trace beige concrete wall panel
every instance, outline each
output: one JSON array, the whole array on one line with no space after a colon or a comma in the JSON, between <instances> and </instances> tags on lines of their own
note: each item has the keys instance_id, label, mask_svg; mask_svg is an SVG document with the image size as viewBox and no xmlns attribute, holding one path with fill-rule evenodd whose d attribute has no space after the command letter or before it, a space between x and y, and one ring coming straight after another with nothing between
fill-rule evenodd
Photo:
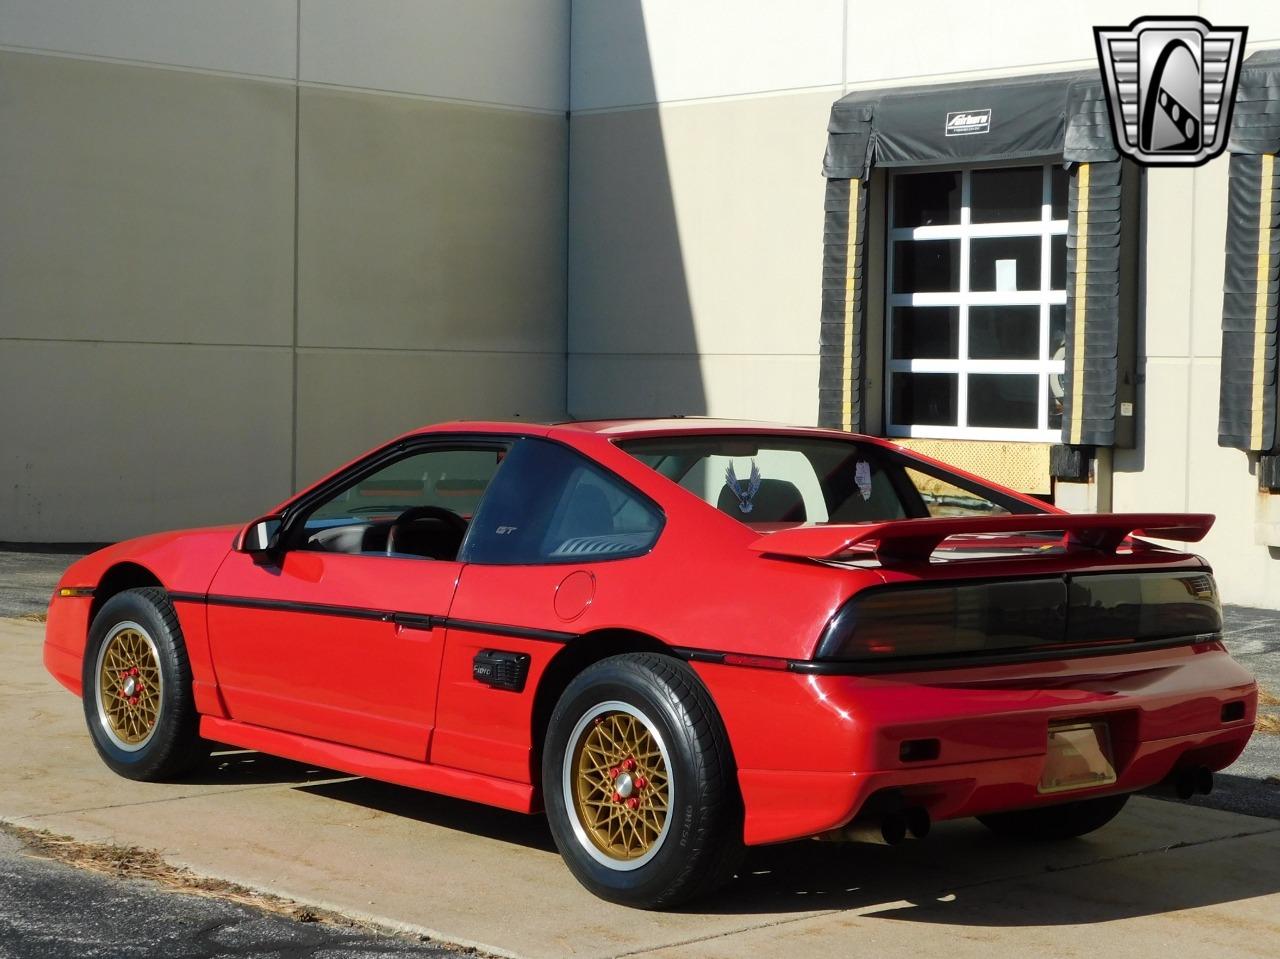
<instances>
[{"instance_id":1,"label":"beige concrete wall panel","mask_svg":"<svg viewBox=\"0 0 1280 959\"><path fill-rule=\"evenodd\" d=\"M216 523L246 521L290 493L291 384L289 351L257 348L8 342L0 350L0 463L0 540L45 542L108 541L151 531Z\"/></svg>"},{"instance_id":2,"label":"beige concrete wall panel","mask_svg":"<svg viewBox=\"0 0 1280 959\"><path fill-rule=\"evenodd\" d=\"M618 355L614 356L571 354L569 360L569 410L577 418L624 416L661 416L673 413L762 420L812 426L817 422L817 356Z\"/></svg>"},{"instance_id":3,"label":"beige concrete wall panel","mask_svg":"<svg viewBox=\"0 0 1280 959\"><path fill-rule=\"evenodd\" d=\"M304 350L298 356L298 482L303 487L355 456L397 434L422 425L453 419L501 419L554 420L564 417L564 354L438 353L388 351Z\"/></svg>"},{"instance_id":4,"label":"beige concrete wall panel","mask_svg":"<svg viewBox=\"0 0 1280 959\"><path fill-rule=\"evenodd\" d=\"M858 86L873 86L906 78L961 79L970 72L1043 71L1097 63L1093 26L1130 23L1136 17L1153 13L1149 4L1132 0L1085 0L1065 5L1005 0L977 0L962 4L946 0L911 0L896 4L851 4L847 24L846 82ZM1172 0L1159 8L1160 15L1197 14L1199 4L1193 0Z\"/></svg>"},{"instance_id":5,"label":"beige concrete wall panel","mask_svg":"<svg viewBox=\"0 0 1280 959\"><path fill-rule=\"evenodd\" d=\"M1187 357L1192 340L1191 327L1192 284L1197 269L1192 255L1210 249L1217 250L1218 274L1215 286L1218 292L1214 323L1220 322L1224 233L1197 236L1195 229L1195 206L1192 201L1196 186L1195 171L1180 169L1149 169L1144 172L1145 191L1142 211L1145 233L1145 254L1140 265L1145 299L1145 315L1141 341L1148 357ZM1225 185L1219 202L1226 205Z\"/></svg>"},{"instance_id":6,"label":"beige concrete wall panel","mask_svg":"<svg viewBox=\"0 0 1280 959\"><path fill-rule=\"evenodd\" d=\"M1116 451L1112 509L1116 511L1185 511L1214 513L1217 518L1212 531L1191 550L1205 557L1213 566L1224 602L1274 608L1280 605L1280 567L1268 547L1255 543L1254 532L1259 495L1255 476L1240 451L1218 447L1216 440L1220 364L1215 357L1191 359L1154 359L1147 362L1141 450Z\"/></svg>"},{"instance_id":7,"label":"beige concrete wall panel","mask_svg":"<svg viewBox=\"0 0 1280 959\"><path fill-rule=\"evenodd\" d=\"M286 345L290 340L292 321L294 94L282 84L65 58L0 52L0 284L0 335L60 339Z\"/></svg>"},{"instance_id":8,"label":"beige concrete wall panel","mask_svg":"<svg viewBox=\"0 0 1280 959\"><path fill-rule=\"evenodd\" d=\"M1191 414L1188 361L1184 358L1166 358L1152 357L1145 362L1143 393L1139 405L1138 450L1115 450L1112 510L1119 512L1142 511L1182 511L1188 509L1188 418ZM1207 435L1212 442L1216 435L1216 392L1213 400L1214 429ZM1212 511L1212 507L1202 504L1200 508Z\"/></svg>"},{"instance_id":9,"label":"beige concrete wall panel","mask_svg":"<svg viewBox=\"0 0 1280 959\"><path fill-rule=\"evenodd\" d=\"M571 120L568 291L568 339L570 352L591 351L694 353L697 349L685 276L683 252L673 206L662 132L657 110L645 110L577 116Z\"/></svg>"},{"instance_id":10,"label":"beige concrete wall panel","mask_svg":"<svg viewBox=\"0 0 1280 959\"><path fill-rule=\"evenodd\" d=\"M362 0L300 0L301 80L562 111L568 106L569 0Z\"/></svg>"},{"instance_id":11,"label":"beige concrete wall panel","mask_svg":"<svg viewBox=\"0 0 1280 959\"><path fill-rule=\"evenodd\" d=\"M692 3L668 0L574 0L572 23L571 101L574 111L840 84L844 0L793 0L787 3L753 0L736 3Z\"/></svg>"},{"instance_id":12,"label":"beige concrete wall panel","mask_svg":"<svg viewBox=\"0 0 1280 959\"><path fill-rule=\"evenodd\" d=\"M1216 357L1220 355L1222 338L1221 330L1225 260L1224 246L1228 215L1227 209L1229 156L1223 155L1196 170L1193 204L1188 204L1185 198L1180 202L1182 206L1192 205L1193 228L1185 235L1192 247L1191 257L1193 270L1190 306L1191 322L1191 356L1196 357ZM1159 314L1149 314L1149 336L1158 337L1162 324ZM1150 273L1147 284L1164 282L1161 274ZM1217 422L1216 417L1209 435L1216 440ZM1214 407L1216 411L1217 396L1215 392Z\"/></svg>"},{"instance_id":13,"label":"beige concrete wall panel","mask_svg":"<svg viewBox=\"0 0 1280 959\"><path fill-rule=\"evenodd\" d=\"M0 44L76 54L292 79L296 64L296 0L97 0L7 0L0 4Z\"/></svg>"},{"instance_id":14,"label":"beige concrete wall panel","mask_svg":"<svg viewBox=\"0 0 1280 959\"><path fill-rule=\"evenodd\" d=\"M561 117L388 96L306 88L301 91L299 227L299 340L302 345L386 348L563 351L564 321L566 120Z\"/></svg>"},{"instance_id":15,"label":"beige concrete wall panel","mask_svg":"<svg viewBox=\"0 0 1280 959\"><path fill-rule=\"evenodd\" d=\"M1190 368L1189 445L1185 461L1187 465L1187 510L1214 513L1217 519L1208 536L1193 549L1207 558L1214 567L1225 602L1263 606L1268 549L1255 543L1253 532L1258 494L1256 477L1245 467L1245 457L1240 451L1217 446L1219 364L1215 358L1193 360ZM1266 605L1280 605L1280 594L1273 594Z\"/></svg>"},{"instance_id":16,"label":"beige concrete wall panel","mask_svg":"<svg viewBox=\"0 0 1280 959\"><path fill-rule=\"evenodd\" d=\"M1199 14L1215 25L1225 26L1244 25L1248 27L1248 53L1262 45L1274 46L1280 39L1280 7L1272 0L1200 0Z\"/></svg>"},{"instance_id":17,"label":"beige concrete wall panel","mask_svg":"<svg viewBox=\"0 0 1280 959\"><path fill-rule=\"evenodd\" d=\"M759 98L581 116L573 118L570 295L570 344L573 352L817 354L824 183L818 171L831 95L822 93Z\"/></svg>"}]
</instances>

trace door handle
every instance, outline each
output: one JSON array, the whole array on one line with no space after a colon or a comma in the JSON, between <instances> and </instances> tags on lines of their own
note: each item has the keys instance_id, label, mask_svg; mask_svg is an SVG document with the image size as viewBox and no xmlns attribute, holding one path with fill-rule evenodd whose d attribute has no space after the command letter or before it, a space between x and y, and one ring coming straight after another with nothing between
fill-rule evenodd
<instances>
[{"instance_id":1,"label":"door handle","mask_svg":"<svg viewBox=\"0 0 1280 959\"><path fill-rule=\"evenodd\" d=\"M429 615L396 612L392 614L391 621L401 628L431 631L436 624L435 618Z\"/></svg>"}]
</instances>

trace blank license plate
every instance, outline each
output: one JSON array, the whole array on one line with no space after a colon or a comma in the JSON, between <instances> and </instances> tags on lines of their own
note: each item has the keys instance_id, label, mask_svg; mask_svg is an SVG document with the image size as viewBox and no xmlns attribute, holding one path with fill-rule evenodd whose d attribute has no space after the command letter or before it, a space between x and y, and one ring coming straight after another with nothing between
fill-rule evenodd
<instances>
[{"instance_id":1,"label":"blank license plate","mask_svg":"<svg viewBox=\"0 0 1280 959\"><path fill-rule=\"evenodd\" d=\"M1104 721L1056 723L1049 725L1045 766L1038 788L1039 793L1050 793L1087 788L1114 783L1117 779L1113 762L1108 727Z\"/></svg>"}]
</instances>

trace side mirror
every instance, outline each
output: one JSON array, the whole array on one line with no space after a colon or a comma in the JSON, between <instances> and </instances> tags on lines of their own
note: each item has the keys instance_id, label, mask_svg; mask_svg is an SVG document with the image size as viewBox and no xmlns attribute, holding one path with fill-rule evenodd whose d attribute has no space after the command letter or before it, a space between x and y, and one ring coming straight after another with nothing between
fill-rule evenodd
<instances>
[{"instance_id":1,"label":"side mirror","mask_svg":"<svg viewBox=\"0 0 1280 959\"><path fill-rule=\"evenodd\" d=\"M243 529L234 547L237 551L252 554L265 554L273 551L279 546L279 536L282 526L282 521L280 515L269 515L254 520Z\"/></svg>"}]
</instances>

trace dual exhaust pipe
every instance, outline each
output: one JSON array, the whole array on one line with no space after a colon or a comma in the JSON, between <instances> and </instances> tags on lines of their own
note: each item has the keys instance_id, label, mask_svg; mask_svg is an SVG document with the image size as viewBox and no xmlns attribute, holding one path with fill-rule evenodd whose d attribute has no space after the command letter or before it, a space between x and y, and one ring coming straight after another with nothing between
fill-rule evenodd
<instances>
[{"instance_id":1,"label":"dual exhaust pipe","mask_svg":"<svg viewBox=\"0 0 1280 959\"><path fill-rule=\"evenodd\" d=\"M1212 791L1214 784L1213 773L1205 766L1194 766L1175 770L1169 777L1156 787L1156 791L1173 795L1185 801L1196 795L1207 795Z\"/></svg>"},{"instance_id":2,"label":"dual exhaust pipe","mask_svg":"<svg viewBox=\"0 0 1280 959\"><path fill-rule=\"evenodd\" d=\"M921 807L911 807L877 816L857 819L845 826L826 834L823 838L841 841L851 841L890 845L896 845L908 837L924 839L931 829L931 818L927 810Z\"/></svg>"},{"instance_id":3,"label":"dual exhaust pipe","mask_svg":"<svg viewBox=\"0 0 1280 959\"><path fill-rule=\"evenodd\" d=\"M843 827L825 834L820 838L838 841L852 841L896 846L909 836L916 839L924 839L931 830L931 817L924 807L908 807L897 811L856 819ZM1214 775L1205 765L1177 769L1155 789L1185 800L1195 795L1208 795L1214 788Z\"/></svg>"}]
</instances>

